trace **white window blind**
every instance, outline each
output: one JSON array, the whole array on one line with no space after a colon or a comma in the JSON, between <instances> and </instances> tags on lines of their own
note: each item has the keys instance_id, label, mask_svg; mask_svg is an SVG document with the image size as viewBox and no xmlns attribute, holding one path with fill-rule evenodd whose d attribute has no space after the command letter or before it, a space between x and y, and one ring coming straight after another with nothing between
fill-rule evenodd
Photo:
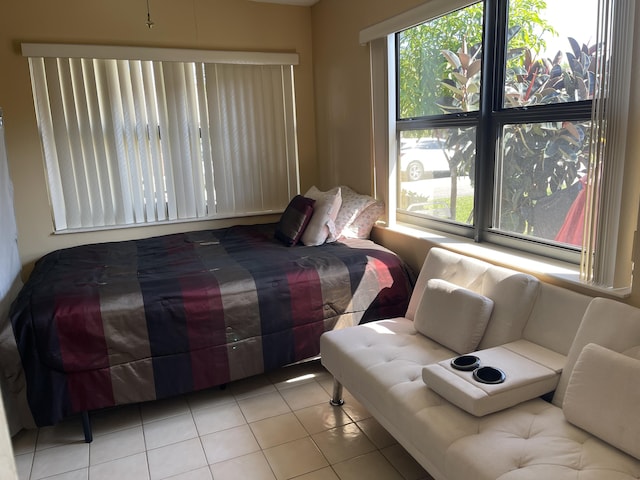
<instances>
[{"instance_id":1,"label":"white window blind","mask_svg":"<svg viewBox=\"0 0 640 480\"><path fill-rule=\"evenodd\" d=\"M635 12L635 0L600 0L599 5L597 43L604 45L606 54L599 57L595 69L598 76L607 80L599 83L594 96L593 107L590 159L585 210L585 227L581 260L581 279L598 285L620 287L629 286L631 258L624 258L621 266L617 248L620 227L619 223L625 159L631 78L631 64L628 53L633 51Z\"/></svg>"},{"instance_id":2,"label":"white window blind","mask_svg":"<svg viewBox=\"0 0 640 480\"><path fill-rule=\"evenodd\" d=\"M293 74L296 55L250 54L221 52L218 56L196 51L167 50L167 60L162 60L162 49L134 49L111 47L61 46L23 44L23 54L29 57L36 113L42 140L55 227L55 231L203 218L215 218L266 213L282 210L293 195L299 192ZM190 61L175 61L180 56Z\"/></svg>"}]
</instances>

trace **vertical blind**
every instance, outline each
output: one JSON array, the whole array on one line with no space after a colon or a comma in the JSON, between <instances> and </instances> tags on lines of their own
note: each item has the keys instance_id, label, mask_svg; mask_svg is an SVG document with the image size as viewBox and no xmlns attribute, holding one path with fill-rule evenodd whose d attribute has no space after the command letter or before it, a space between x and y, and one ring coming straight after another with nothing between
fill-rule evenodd
<instances>
[{"instance_id":1,"label":"vertical blind","mask_svg":"<svg viewBox=\"0 0 640 480\"><path fill-rule=\"evenodd\" d=\"M9 316L10 307L23 285L20 274L22 269L18 246L18 236L14 204L14 192L9 170L4 131L4 121L3 112L0 107L0 217L2 221L2 227L0 231L0 330L3 334L0 342L5 343L14 341ZM21 370L19 358L9 360L4 357L3 374L0 378L0 388L1 392L0 401L4 404L8 426L11 436L23 429L21 412L22 409L17 408L15 398L5 379L18 374Z\"/></svg>"},{"instance_id":2,"label":"vertical blind","mask_svg":"<svg viewBox=\"0 0 640 480\"><path fill-rule=\"evenodd\" d=\"M87 47L88 55L65 56L66 50L47 47L45 55L32 45L22 51L29 59L36 114L42 140L55 227L56 231L145 223L266 213L281 210L299 189L294 98L293 63L239 61L235 62L187 61L129 58L131 50L112 48L118 58L99 58ZM152 58L160 49L150 49Z\"/></svg>"},{"instance_id":3,"label":"vertical blind","mask_svg":"<svg viewBox=\"0 0 640 480\"><path fill-rule=\"evenodd\" d=\"M585 212L585 226L581 256L581 279L597 285L610 286L628 285L629 281L627 274L620 275L616 269L617 241L620 229L619 217L624 172L631 77L631 62L628 53L633 51L633 43L635 16L635 0L599 0L598 5L598 17L597 44L602 46L603 54L598 55L595 70L597 77L603 79L597 86L593 99L591 141Z\"/></svg>"}]
</instances>

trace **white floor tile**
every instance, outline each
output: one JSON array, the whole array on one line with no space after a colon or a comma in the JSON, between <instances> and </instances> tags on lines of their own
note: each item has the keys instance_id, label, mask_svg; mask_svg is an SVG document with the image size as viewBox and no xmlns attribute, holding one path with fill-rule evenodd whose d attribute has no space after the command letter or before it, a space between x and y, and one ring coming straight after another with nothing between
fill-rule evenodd
<instances>
[{"instance_id":1,"label":"white floor tile","mask_svg":"<svg viewBox=\"0 0 640 480\"><path fill-rule=\"evenodd\" d=\"M298 410L294 412L307 431L311 434L322 432L335 427L344 425L352 422L351 418L346 413L342 408L332 406L327 402L322 404Z\"/></svg>"},{"instance_id":2,"label":"white floor tile","mask_svg":"<svg viewBox=\"0 0 640 480\"><path fill-rule=\"evenodd\" d=\"M212 474L209 467L202 467L198 469L183 473L175 476L168 477L164 480L212 480Z\"/></svg>"},{"instance_id":3,"label":"white floor tile","mask_svg":"<svg viewBox=\"0 0 640 480\"><path fill-rule=\"evenodd\" d=\"M277 479L278 480L285 480L321 469L329 465L327 461L313 441L308 437L264 450L265 455Z\"/></svg>"},{"instance_id":4,"label":"white floor tile","mask_svg":"<svg viewBox=\"0 0 640 480\"><path fill-rule=\"evenodd\" d=\"M249 454L261 450L251 430L248 425L244 425L219 432L214 433L201 437L203 447L209 464L217 463L237 457Z\"/></svg>"},{"instance_id":5,"label":"white floor tile","mask_svg":"<svg viewBox=\"0 0 640 480\"><path fill-rule=\"evenodd\" d=\"M310 361L280 369L267 375L277 389L282 390L307 383L314 382L327 371L320 365L319 361Z\"/></svg>"},{"instance_id":6,"label":"white floor tile","mask_svg":"<svg viewBox=\"0 0 640 480\"><path fill-rule=\"evenodd\" d=\"M88 480L89 474L89 470L90 469L86 468L81 469L56 475L48 477L42 480Z\"/></svg>"},{"instance_id":7,"label":"white floor tile","mask_svg":"<svg viewBox=\"0 0 640 480\"><path fill-rule=\"evenodd\" d=\"M402 476L398 473L390 463L385 459L383 455L377 451L368 454L356 457L334 465L332 465L341 480L360 480L364 479L371 480L403 480Z\"/></svg>"},{"instance_id":8,"label":"white floor tile","mask_svg":"<svg viewBox=\"0 0 640 480\"><path fill-rule=\"evenodd\" d=\"M331 467L327 467L296 477L295 476L295 480L340 480L339 478Z\"/></svg>"},{"instance_id":9,"label":"white floor tile","mask_svg":"<svg viewBox=\"0 0 640 480\"><path fill-rule=\"evenodd\" d=\"M225 480L249 478L253 480L349 480L353 479L380 480L421 480L431 478L393 439L358 401L345 390L345 407L331 407L328 402L333 380L319 362L309 362L233 383L224 390L215 388L161 401L110 408L91 414L94 442L86 445L79 417L68 419L55 426L22 432L12 440L19 480Z\"/></svg>"},{"instance_id":10,"label":"white floor tile","mask_svg":"<svg viewBox=\"0 0 640 480\"><path fill-rule=\"evenodd\" d=\"M107 409L91 414L90 419L94 438L103 435L139 426L143 423L141 421L140 406L137 404L120 406Z\"/></svg>"},{"instance_id":11,"label":"white floor tile","mask_svg":"<svg viewBox=\"0 0 640 480\"><path fill-rule=\"evenodd\" d=\"M36 446L36 450L41 450L54 447L76 443L84 443L84 434L80 417L71 417L53 426L42 427L39 430Z\"/></svg>"},{"instance_id":12,"label":"white floor tile","mask_svg":"<svg viewBox=\"0 0 640 480\"><path fill-rule=\"evenodd\" d=\"M168 418L174 416L186 414L190 411L186 396L179 396L171 398L148 402L141 404L141 414L143 423L147 423Z\"/></svg>"},{"instance_id":13,"label":"white floor tile","mask_svg":"<svg viewBox=\"0 0 640 480\"><path fill-rule=\"evenodd\" d=\"M228 388L222 389L218 387L214 387L209 389L192 393L187 396L187 399L192 412L205 408L211 408L231 403L235 403L235 398Z\"/></svg>"},{"instance_id":14,"label":"white floor tile","mask_svg":"<svg viewBox=\"0 0 640 480\"><path fill-rule=\"evenodd\" d=\"M228 387L229 392L233 394L236 400L240 400L258 395L262 395L268 393L272 393L276 391L275 387L269 380L266 375L259 375L231 383Z\"/></svg>"},{"instance_id":15,"label":"white floor tile","mask_svg":"<svg viewBox=\"0 0 640 480\"><path fill-rule=\"evenodd\" d=\"M153 449L198 437L198 433L191 412L185 414L174 416L160 420L144 424L144 439L147 449Z\"/></svg>"},{"instance_id":16,"label":"white floor tile","mask_svg":"<svg viewBox=\"0 0 640 480\"><path fill-rule=\"evenodd\" d=\"M309 435L301 423L293 413L286 414L261 420L250 424L250 427L254 434L261 448L265 449L305 437Z\"/></svg>"},{"instance_id":17,"label":"white floor tile","mask_svg":"<svg viewBox=\"0 0 640 480\"><path fill-rule=\"evenodd\" d=\"M238 403L248 423L250 423L267 418L291 412L292 411L279 392L274 392L239 400Z\"/></svg>"},{"instance_id":18,"label":"white floor tile","mask_svg":"<svg viewBox=\"0 0 640 480\"><path fill-rule=\"evenodd\" d=\"M345 402L341 408L355 421L363 420L372 416L361 403L357 400L349 393L345 390L343 398Z\"/></svg>"},{"instance_id":19,"label":"white floor tile","mask_svg":"<svg viewBox=\"0 0 640 480\"><path fill-rule=\"evenodd\" d=\"M147 451L150 476L152 480L156 480L196 470L207 465L207 461L199 437L186 441Z\"/></svg>"},{"instance_id":20,"label":"white floor tile","mask_svg":"<svg viewBox=\"0 0 640 480\"><path fill-rule=\"evenodd\" d=\"M90 445L90 465L94 465L133 455L133 454L144 453L146 449L143 431L141 425L136 427L107 434L96 437Z\"/></svg>"},{"instance_id":21,"label":"white floor tile","mask_svg":"<svg viewBox=\"0 0 640 480\"><path fill-rule=\"evenodd\" d=\"M193 416L198 432L201 436L239 426L247 423L243 414L235 400L232 400L233 403L228 403L210 408L206 408L193 411Z\"/></svg>"},{"instance_id":22,"label":"white floor tile","mask_svg":"<svg viewBox=\"0 0 640 480\"><path fill-rule=\"evenodd\" d=\"M375 418L371 417L357 422L358 426L373 443L378 449L385 448L398 443L397 442L394 437L387 432L378 422Z\"/></svg>"},{"instance_id":23,"label":"white floor tile","mask_svg":"<svg viewBox=\"0 0 640 480\"><path fill-rule=\"evenodd\" d=\"M359 428L357 425L352 423L323 432L311 436L324 455L332 465L339 462L374 451L376 448L373 444Z\"/></svg>"},{"instance_id":24,"label":"white floor tile","mask_svg":"<svg viewBox=\"0 0 640 480\"><path fill-rule=\"evenodd\" d=\"M34 453L29 453L25 454L22 454L15 457L15 461L17 473L20 480L29 480L31 473L33 463Z\"/></svg>"},{"instance_id":25,"label":"white floor tile","mask_svg":"<svg viewBox=\"0 0 640 480\"><path fill-rule=\"evenodd\" d=\"M254 453L211 465L211 471L215 480L236 480L240 479L263 480L275 480L275 477L262 451Z\"/></svg>"},{"instance_id":26,"label":"white floor tile","mask_svg":"<svg viewBox=\"0 0 640 480\"><path fill-rule=\"evenodd\" d=\"M149 473L147 461L147 457L145 453L142 453L121 458L89 467L90 475L90 480L112 480L116 479L137 480L149 480Z\"/></svg>"},{"instance_id":27,"label":"white floor tile","mask_svg":"<svg viewBox=\"0 0 640 480\"><path fill-rule=\"evenodd\" d=\"M411 457L405 449L400 444L396 444L380 450L387 460L398 470L405 480L421 480L432 479L432 478L413 457Z\"/></svg>"},{"instance_id":28,"label":"white floor tile","mask_svg":"<svg viewBox=\"0 0 640 480\"><path fill-rule=\"evenodd\" d=\"M311 406L325 403L329 401L329 397L326 392L316 381L311 382L280 390L281 394L292 410L296 410Z\"/></svg>"},{"instance_id":29,"label":"white floor tile","mask_svg":"<svg viewBox=\"0 0 640 480\"><path fill-rule=\"evenodd\" d=\"M83 443L77 443L49 448L42 450L36 451L34 458L31 476L31 480L37 480L42 478L88 467L89 463L89 444Z\"/></svg>"},{"instance_id":30,"label":"white floor tile","mask_svg":"<svg viewBox=\"0 0 640 480\"><path fill-rule=\"evenodd\" d=\"M12 444L13 452L15 456L33 452L35 451L37 437L38 435L38 429L23 429L12 438Z\"/></svg>"}]
</instances>

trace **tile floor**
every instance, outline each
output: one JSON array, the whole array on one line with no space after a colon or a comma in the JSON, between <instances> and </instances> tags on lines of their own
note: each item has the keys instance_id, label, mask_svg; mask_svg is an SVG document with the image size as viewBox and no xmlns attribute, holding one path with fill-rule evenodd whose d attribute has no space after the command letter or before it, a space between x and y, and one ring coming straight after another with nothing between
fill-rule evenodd
<instances>
[{"instance_id":1,"label":"tile floor","mask_svg":"<svg viewBox=\"0 0 640 480\"><path fill-rule=\"evenodd\" d=\"M340 408L331 407L327 400L332 388L332 378L315 359L303 364L287 367L271 373L233 383L223 390L217 388L171 399L110 409L92 414L94 441L90 444L84 443L80 419L71 419L56 426L21 432L14 438L13 445L20 480L92 480L113 479L236 480L240 479L263 480L422 480L431 478L355 399L345 392L345 405Z\"/></svg>"}]
</instances>

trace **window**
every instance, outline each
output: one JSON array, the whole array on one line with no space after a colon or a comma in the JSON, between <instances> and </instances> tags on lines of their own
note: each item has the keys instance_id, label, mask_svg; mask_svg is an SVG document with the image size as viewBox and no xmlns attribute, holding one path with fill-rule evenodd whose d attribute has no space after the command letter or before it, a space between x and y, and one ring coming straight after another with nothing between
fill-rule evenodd
<instances>
[{"instance_id":1,"label":"window","mask_svg":"<svg viewBox=\"0 0 640 480\"><path fill-rule=\"evenodd\" d=\"M610 286L614 284L618 226L607 219L618 218L626 126L625 120L614 125L614 119L626 119L628 106L616 104L629 96L628 62L617 61L613 51L629 51L633 29L634 2L626 0L495 0L475 1L454 0L427 4L361 32L361 40L370 41L374 111L374 150L377 172L378 188L387 194L391 225L396 221L469 237L479 242L491 242L583 265L583 279ZM381 166L381 135L388 136L388 167ZM390 120L387 132L381 127L382 110ZM630 254L626 259L627 283L630 276ZM609 266L594 274L594 264ZM388 76L379 75L384 63L388 68ZM387 89L379 87L384 79Z\"/></svg>"},{"instance_id":2,"label":"window","mask_svg":"<svg viewBox=\"0 0 640 480\"><path fill-rule=\"evenodd\" d=\"M297 63L297 55L192 51L85 46L24 44L23 55L28 55L38 122L43 144L55 231L270 213L284 209L292 195L299 192L293 78L293 65Z\"/></svg>"}]
</instances>

